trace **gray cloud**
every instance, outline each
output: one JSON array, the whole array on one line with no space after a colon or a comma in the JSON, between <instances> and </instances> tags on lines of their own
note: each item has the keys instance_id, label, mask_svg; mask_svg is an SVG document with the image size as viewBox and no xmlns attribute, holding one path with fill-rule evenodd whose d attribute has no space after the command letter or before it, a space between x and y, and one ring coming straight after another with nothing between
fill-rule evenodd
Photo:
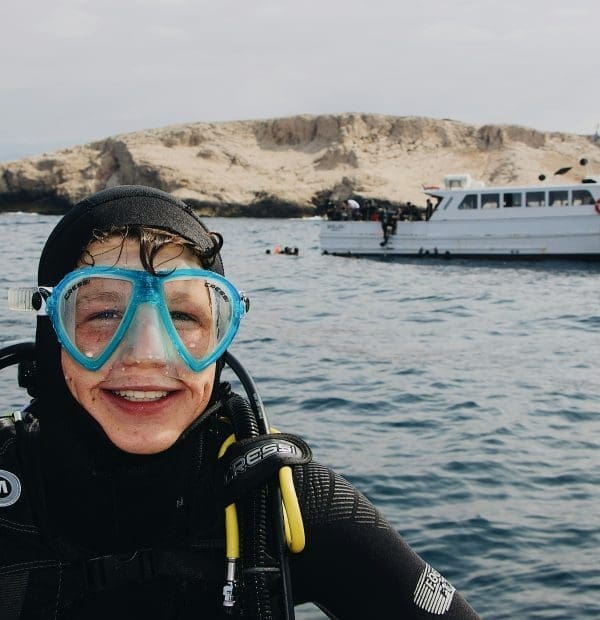
<instances>
[{"instance_id":1,"label":"gray cloud","mask_svg":"<svg viewBox=\"0 0 600 620\"><path fill-rule=\"evenodd\" d=\"M537 0L497 2L493 0L424 0L413 7L394 0L294 0L118 0L23 0L0 7L0 53L4 59L0 87L0 160L139 129L183 122L275 117L300 113L331 113L349 111L451 118L474 123L514 123L548 130L593 133L600 119L598 73L597 4L595 0Z\"/></svg>"}]
</instances>

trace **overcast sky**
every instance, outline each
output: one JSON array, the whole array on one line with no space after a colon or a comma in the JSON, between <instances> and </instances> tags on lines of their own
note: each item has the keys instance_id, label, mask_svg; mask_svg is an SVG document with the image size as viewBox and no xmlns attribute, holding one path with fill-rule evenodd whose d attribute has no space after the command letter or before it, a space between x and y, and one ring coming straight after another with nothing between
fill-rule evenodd
<instances>
[{"instance_id":1,"label":"overcast sky","mask_svg":"<svg viewBox=\"0 0 600 620\"><path fill-rule=\"evenodd\" d=\"M594 0L258 0L3 0L0 5L0 161L140 129L190 122L269 118L299 114L359 112L450 118L470 123L517 124L541 129L593 134L600 121L600 2Z\"/></svg>"}]
</instances>

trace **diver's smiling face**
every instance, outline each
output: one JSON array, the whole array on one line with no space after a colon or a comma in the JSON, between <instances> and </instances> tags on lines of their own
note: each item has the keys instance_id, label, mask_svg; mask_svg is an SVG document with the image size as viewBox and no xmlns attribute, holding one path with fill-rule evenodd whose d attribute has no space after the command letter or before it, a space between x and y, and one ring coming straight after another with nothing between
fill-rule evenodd
<instances>
[{"instance_id":1,"label":"diver's smiling face","mask_svg":"<svg viewBox=\"0 0 600 620\"><path fill-rule=\"evenodd\" d=\"M207 407L215 377L215 364L198 373L193 372L179 359L175 363L172 355L164 353L164 343L157 341L156 317L152 316L145 328L142 318L135 320L134 343L129 336L126 350L120 346L108 361L98 371L90 371L79 365L63 349L61 355L62 367L66 382L72 395L100 425L113 444L125 451L137 454L151 454L161 452L172 446L182 433ZM124 242L118 237L91 244L88 249L96 266L106 265L139 270L143 269L139 256L139 242L129 239ZM159 270L170 270L178 268L201 268L192 251L171 244L161 248L153 263Z\"/></svg>"}]
</instances>

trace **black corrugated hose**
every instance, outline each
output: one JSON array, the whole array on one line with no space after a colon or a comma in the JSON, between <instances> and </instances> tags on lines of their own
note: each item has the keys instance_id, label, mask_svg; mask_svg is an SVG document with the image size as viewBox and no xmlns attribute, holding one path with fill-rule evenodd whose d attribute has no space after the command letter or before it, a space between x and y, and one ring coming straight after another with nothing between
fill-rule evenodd
<instances>
[{"instance_id":1,"label":"black corrugated hose","mask_svg":"<svg viewBox=\"0 0 600 620\"><path fill-rule=\"evenodd\" d=\"M284 538L283 519L280 488L277 481L273 481L267 488L252 491L243 505L241 541L242 549L242 563L244 578L244 613L249 617L261 620L273 620L275 616L270 594L269 583L274 571L282 590L283 619L293 620L295 616L292 596L286 544ZM254 381L235 357L228 352L224 356L225 361L237 376L242 384L250 402L235 394L227 403L236 438L241 439L269 433L269 427L263 403ZM273 567L268 554L267 539L267 516L271 516L279 568Z\"/></svg>"}]
</instances>

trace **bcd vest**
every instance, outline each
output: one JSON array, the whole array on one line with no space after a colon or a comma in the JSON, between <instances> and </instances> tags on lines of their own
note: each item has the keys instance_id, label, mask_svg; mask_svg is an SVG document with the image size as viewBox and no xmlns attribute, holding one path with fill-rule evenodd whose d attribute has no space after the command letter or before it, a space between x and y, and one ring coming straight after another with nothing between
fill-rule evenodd
<instances>
[{"instance_id":1,"label":"bcd vest","mask_svg":"<svg viewBox=\"0 0 600 620\"><path fill-rule=\"evenodd\" d=\"M128 549L98 554L79 547L64 537L57 536L49 529L39 445L39 424L29 415L24 421L15 423L12 417L0 418L0 617L7 620L22 618L79 618L106 617L101 604L109 604L111 620L115 620L114 605L122 612L122 617L169 618L198 617L199 610L216 619L223 613L221 593L225 576L225 558L222 522L217 532L195 531L193 526L186 535L178 537L174 544ZM276 435L272 441L262 438L234 443L213 471L219 482L216 494L223 505L242 499L248 491L263 484L277 472L280 466L307 463L311 457L310 450L302 440L289 435ZM221 440L230 430L221 424L218 431L212 430ZM198 467L204 469L207 465L199 462ZM140 605L148 605L145 612Z\"/></svg>"}]
</instances>

